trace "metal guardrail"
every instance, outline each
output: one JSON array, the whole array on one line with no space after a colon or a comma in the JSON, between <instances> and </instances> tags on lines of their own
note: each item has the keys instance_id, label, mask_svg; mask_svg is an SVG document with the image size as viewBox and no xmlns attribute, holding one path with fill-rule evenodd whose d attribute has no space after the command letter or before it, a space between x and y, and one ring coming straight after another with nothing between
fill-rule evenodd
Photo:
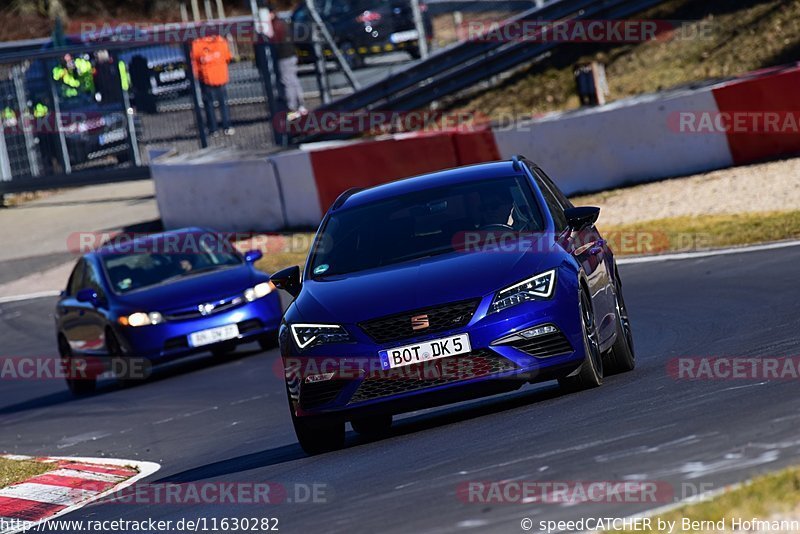
<instances>
[{"instance_id":1,"label":"metal guardrail","mask_svg":"<svg viewBox=\"0 0 800 534\"><path fill-rule=\"evenodd\" d=\"M536 58L557 47L562 43L491 40L468 40L446 48L406 70L386 78L345 97L318 108L319 112L330 111L347 113L374 110L411 111L423 106ZM621 19L663 2L665 0L559 0L538 8L533 8L507 20L498 26L499 33L527 21L565 21L586 19L601 16L611 19ZM295 137L292 141L300 143L349 138L357 134L345 133L330 134L315 134Z\"/></svg>"}]
</instances>

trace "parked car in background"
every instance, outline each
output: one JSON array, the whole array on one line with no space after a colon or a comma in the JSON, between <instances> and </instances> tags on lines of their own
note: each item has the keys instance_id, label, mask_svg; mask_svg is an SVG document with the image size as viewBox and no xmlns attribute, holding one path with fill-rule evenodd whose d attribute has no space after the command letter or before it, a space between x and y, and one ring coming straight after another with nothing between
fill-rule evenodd
<instances>
[{"instance_id":1,"label":"parked car in background","mask_svg":"<svg viewBox=\"0 0 800 534\"><path fill-rule=\"evenodd\" d=\"M76 369L75 360L89 358L102 364L84 376L67 373L67 385L74 394L87 394L95 388L97 373L107 371L114 358L138 358L148 362L157 363L209 350L217 357L223 357L242 343L257 342L265 349L274 346L282 312L279 296L267 275L252 265L263 256L259 250L241 254L228 241L207 230L192 228L126 240L117 240L83 256L77 263L56 305L55 318L58 351L67 369Z\"/></svg>"},{"instance_id":2,"label":"parked car in background","mask_svg":"<svg viewBox=\"0 0 800 534\"><path fill-rule=\"evenodd\" d=\"M351 66L355 68L363 66L365 57L400 51L408 52L413 58L420 58L419 38L409 0L325 0L316 2L317 7L333 36L337 45L341 49ZM312 39L312 21L307 4L303 2L293 11L292 20L300 62L309 62L314 60L314 49ZM433 25L425 4L420 2L427 39L431 40L433 33ZM330 56L330 50L323 46L326 56Z\"/></svg>"}]
</instances>

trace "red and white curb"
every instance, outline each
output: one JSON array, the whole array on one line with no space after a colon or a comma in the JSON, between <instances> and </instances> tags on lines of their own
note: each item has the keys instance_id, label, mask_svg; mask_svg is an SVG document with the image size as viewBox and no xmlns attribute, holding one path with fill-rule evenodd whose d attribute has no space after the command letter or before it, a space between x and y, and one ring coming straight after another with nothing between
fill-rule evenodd
<instances>
[{"instance_id":1,"label":"red and white curb","mask_svg":"<svg viewBox=\"0 0 800 534\"><path fill-rule=\"evenodd\" d=\"M99 458L35 457L15 455L0 455L0 457L11 460L23 460L57 464L55 469L21 482L0 489L0 534L12 534L31 528L35 525L69 513L129 486L151 475L160 469L160 465L152 462Z\"/></svg>"}]
</instances>

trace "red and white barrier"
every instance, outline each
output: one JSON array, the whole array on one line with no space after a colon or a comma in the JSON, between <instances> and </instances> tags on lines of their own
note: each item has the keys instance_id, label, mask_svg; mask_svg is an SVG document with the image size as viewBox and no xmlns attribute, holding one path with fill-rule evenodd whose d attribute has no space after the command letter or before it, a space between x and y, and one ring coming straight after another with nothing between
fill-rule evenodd
<instances>
[{"instance_id":1,"label":"red and white barrier","mask_svg":"<svg viewBox=\"0 0 800 534\"><path fill-rule=\"evenodd\" d=\"M792 66L754 73L715 85L630 98L595 108L555 114L504 128L397 135L387 139L340 143L325 143L259 160L217 162L199 165L154 162L151 168L156 185L159 206L166 228L196 225L235 231L260 230L264 231L315 226L339 194L352 187L369 187L405 177L469 164L508 158L521 153L542 166L566 193L590 192L717 169L800 153L800 131L760 132L718 127L736 113L800 115L800 103L795 96L800 85L800 67ZM706 118L716 119L717 128L706 129Z\"/></svg>"}]
</instances>

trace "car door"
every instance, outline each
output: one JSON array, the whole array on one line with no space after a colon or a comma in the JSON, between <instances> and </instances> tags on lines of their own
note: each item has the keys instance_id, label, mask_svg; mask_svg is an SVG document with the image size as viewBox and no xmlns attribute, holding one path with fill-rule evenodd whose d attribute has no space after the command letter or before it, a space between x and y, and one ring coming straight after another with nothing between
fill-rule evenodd
<instances>
[{"instance_id":1,"label":"car door","mask_svg":"<svg viewBox=\"0 0 800 534\"><path fill-rule=\"evenodd\" d=\"M606 244L594 224L576 232L567 232L567 221L564 210L573 206L564 194L559 190L548 176L539 167L533 167L532 171L542 192L556 227L557 242L575 257L585 273L588 280L596 323L599 327L599 335L602 343L612 337L615 333L614 296L610 277L606 262Z\"/></svg>"},{"instance_id":2,"label":"car door","mask_svg":"<svg viewBox=\"0 0 800 534\"><path fill-rule=\"evenodd\" d=\"M106 336L105 336L107 320L107 315L109 303L102 276L103 276L98 264L92 261L87 260L84 279L84 287L92 289L97 295L96 303L85 303L90 305L85 309L84 320L84 328L89 339L92 352L106 352Z\"/></svg>"},{"instance_id":3,"label":"car door","mask_svg":"<svg viewBox=\"0 0 800 534\"><path fill-rule=\"evenodd\" d=\"M56 319L59 330L66 338L72 350L80 352L83 342L81 338L81 331L80 323L83 318L83 308L75 298L79 290L83 287L85 266L86 264L85 259L81 258L76 264L71 274L65 290L62 294L60 299L56 307Z\"/></svg>"},{"instance_id":4,"label":"car door","mask_svg":"<svg viewBox=\"0 0 800 534\"><path fill-rule=\"evenodd\" d=\"M84 256L78 263L74 269L67 288L57 307L58 320L62 332L66 338L73 352L77 354L95 354L104 350L104 327L99 315L99 311L94 304L87 302L79 302L76 297L79 291L92 286L92 266Z\"/></svg>"}]
</instances>

